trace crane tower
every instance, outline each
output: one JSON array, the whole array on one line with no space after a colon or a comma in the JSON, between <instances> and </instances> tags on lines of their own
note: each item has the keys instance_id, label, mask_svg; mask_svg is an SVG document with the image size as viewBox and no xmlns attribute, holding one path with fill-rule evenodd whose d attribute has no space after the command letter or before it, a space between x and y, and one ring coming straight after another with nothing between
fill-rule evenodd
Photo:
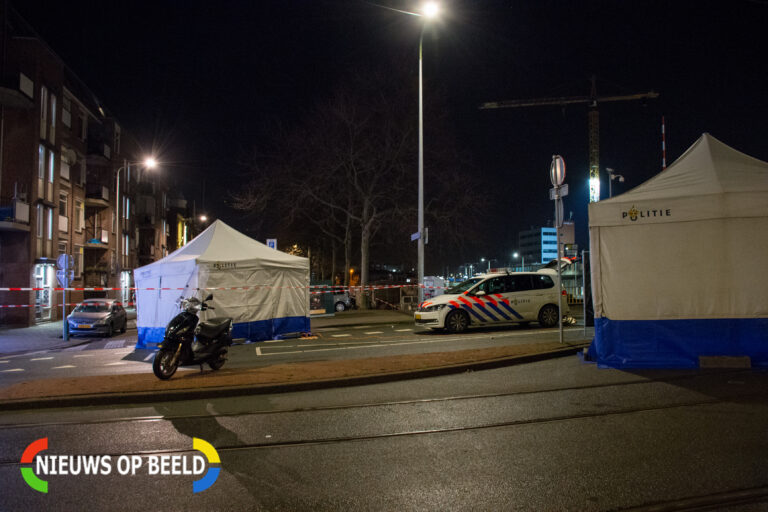
<instances>
[{"instance_id":1,"label":"crane tower","mask_svg":"<svg viewBox=\"0 0 768 512\"><path fill-rule=\"evenodd\" d=\"M556 97L501 101L497 102L486 102L481 105L480 109L516 108L554 105L564 106L570 104L588 104L589 148L589 202L599 201L600 191L599 164L599 114L598 107L599 103L635 100L654 99L660 95L653 91L642 93L623 95L605 96L597 97L596 86L596 78L592 75L591 82L591 92L589 96L562 97Z\"/></svg>"}]
</instances>

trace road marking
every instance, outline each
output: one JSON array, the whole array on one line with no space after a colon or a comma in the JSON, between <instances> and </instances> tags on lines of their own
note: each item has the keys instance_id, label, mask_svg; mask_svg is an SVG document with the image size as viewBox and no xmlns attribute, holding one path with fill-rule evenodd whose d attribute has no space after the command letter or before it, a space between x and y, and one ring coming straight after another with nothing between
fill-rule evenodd
<instances>
[{"instance_id":1,"label":"road marking","mask_svg":"<svg viewBox=\"0 0 768 512\"><path fill-rule=\"evenodd\" d=\"M123 348L124 344L124 340L118 340L116 341L112 341L107 343L104 348L107 349L114 349Z\"/></svg>"},{"instance_id":2,"label":"road marking","mask_svg":"<svg viewBox=\"0 0 768 512\"><path fill-rule=\"evenodd\" d=\"M79 355L75 355L72 357L76 358L91 357L93 357L93 354L81 354Z\"/></svg>"},{"instance_id":3,"label":"road marking","mask_svg":"<svg viewBox=\"0 0 768 512\"><path fill-rule=\"evenodd\" d=\"M363 333L366 335L383 334L383 331L372 331L368 332Z\"/></svg>"},{"instance_id":4,"label":"road marking","mask_svg":"<svg viewBox=\"0 0 768 512\"><path fill-rule=\"evenodd\" d=\"M395 332L406 332L413 331L413 329L409 328L407 329L396 329Z\"/></svg>"},{"instance_id":5,"label":"road marking","mask_svg":"<svg viewBox=\"0 0 768 512\"><path fill-rule=\"evenodd\" d=\"M144 357L144 361L148 361L149 359L153 358L155 354L153 353L149 354L145 359ZM77 357L76 355L75 357Z\"/></svg>"},{"instance_id":6,"label":"road marking","mask_svg":"<svg viewBox=\"0 0 768 512\"><path fill-rule=\"evenodd\" d=\"M3 360L5 361L0 361L0 364L6 364L10 362L9 360Z\"/></svg>"},{"instance_id":7,"label":"road marking","mask_svg":"<svg viewBox=\"0 0 768 512\"><path fill-rule=\"evenodd\" d=\"M336 334L334 335L331 336L335 338L343 337L347 337L352 336L349 334Z\"/></svg>"},{"instance_id":8,"label":"road marking","mask_svg":"<svg viewBox=\"0 0 768 512\"><path fill-rule=\"evenodd\" d=\"M261 348L256 346L255 351L257 355L258 356L262 356Z\"/></svg>"},{"instance_id":9,"label":"road marking","mask_svg":"<svg viewBox=\"0 0 768 512\"><path fill-rule=\"evenodd\" d=\"M125 362L114 362L112 363L108 363L104 365L106 366L112 366L123 365L128 364Z\"/></svg>"},{"instance_id":10,"label":"road marking","mask_svg":"<svg viewBox=\"0 0 768 512\"><path fill-rule=\"evenodd\" d=\"M20 368L16 368L14 369L3 370L2 373L13 372L22 372L26 370Z\"/></svg>"},{"instance_id":11,"label":"road marking","mask_svg":"<svg viewBox=\"0 0 768 512\"><path fill-rule=\"evenodd\" d=\"M72 365L65 365L61 366L54 367L51 369L63 369L76 368L76 366Z\"/></svg>"},{"instance_id":12,"label":"road marking","mask_svg":"<svg viewBox=\"0 0 768 512\"><path fill-rule=\"evenodd\" d=\"M51 357L33 358L29 360L31 361L35 361L52 360L53 358L52 356Z\"/></svg>"}]
</instances>

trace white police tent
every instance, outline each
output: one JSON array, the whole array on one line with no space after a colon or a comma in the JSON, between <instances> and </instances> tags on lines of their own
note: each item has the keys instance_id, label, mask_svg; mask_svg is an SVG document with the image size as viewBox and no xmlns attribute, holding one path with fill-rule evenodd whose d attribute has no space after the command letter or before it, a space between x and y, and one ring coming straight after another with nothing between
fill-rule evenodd
<instances>
[{"instance_id":1,"label":"white police tent","mask_svg":"<svg viewBox=\"0 0 768 512\"><path fill-rule=\"evenodd\" d=\"M705 133L683 155L664 171L637 187L619 196L589 205L590 242L595 323L595 336L588 354L601 365L619 368L698 368L702 357L717 356L750 357L752 366L768 367L768 273L762 267L768 259L768 164L737 151Z\"/></svg>"},{"instance_id":2,"label":"white police tent","mask_svg":"<svg viewBox=\"0 0 768 512\"><path fill-rule=\"evenodd\" d=\"M270 248L242 234L218 219L192 241L160 260L134 270L134 280L136 284L138 349L162 341L165 328L169 320L179 312L178 300L180 296L204 298L210 292L215 297L210 304L216 309L200 313L201 319L224 316L233 318L233 338L244 338L251 341L270 340L283 333L309 331L309 263L307 258L290 255Z\"/></svg>"}]
</instances>

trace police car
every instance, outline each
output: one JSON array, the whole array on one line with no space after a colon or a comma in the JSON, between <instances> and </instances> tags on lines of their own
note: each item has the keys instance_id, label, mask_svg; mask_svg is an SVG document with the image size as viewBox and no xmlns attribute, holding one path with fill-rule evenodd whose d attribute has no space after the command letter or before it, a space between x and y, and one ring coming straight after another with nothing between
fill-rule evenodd
<instances>
[{"instance_id":1,"label":"police car","mask_svg":"<svg viewBox=\"0 0 768 512\"><path fill-rule=\"evenodd\" d=\"M535 272L499 272L486 274L474 277L446 290L444 294L421 303L414 315L416 325L437 329L444 329L450 332L461 332L471 325L490 325L512 323L526 324L535 321L543 327L549 328L559 325L558 306L558 294L562 295L561 299L564 315L570 316L566 292L561 286L557 286L557 270L550 268L545 268Z\"/></svg>"}]
</instances>

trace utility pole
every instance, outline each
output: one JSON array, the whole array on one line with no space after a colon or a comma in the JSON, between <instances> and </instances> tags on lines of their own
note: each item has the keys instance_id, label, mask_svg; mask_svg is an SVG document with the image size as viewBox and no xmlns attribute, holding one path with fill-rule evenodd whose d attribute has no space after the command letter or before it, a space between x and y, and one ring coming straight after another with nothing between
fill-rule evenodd
<instances>
[{"instance_id":1,"label":"utility pole","mask_svg":"<svg viewBox=\"0 0 768 512\"><path fill-rule=\"evenodd\" d=\"M596 78L593 74L591 78L591 90L589 96L562 97L536 98L531 99L490 102L483 103L479 109L517 108L554 105L563 106L571 104L588 104L589 148L589 188L590 192L589 201L594 202L599 201L600 191L599 166L599 118L598 103L652 99L658 98L659 94L653 91L642 93L624 95L598 96L596 89Z\"/></svg>"}]
</instances>

